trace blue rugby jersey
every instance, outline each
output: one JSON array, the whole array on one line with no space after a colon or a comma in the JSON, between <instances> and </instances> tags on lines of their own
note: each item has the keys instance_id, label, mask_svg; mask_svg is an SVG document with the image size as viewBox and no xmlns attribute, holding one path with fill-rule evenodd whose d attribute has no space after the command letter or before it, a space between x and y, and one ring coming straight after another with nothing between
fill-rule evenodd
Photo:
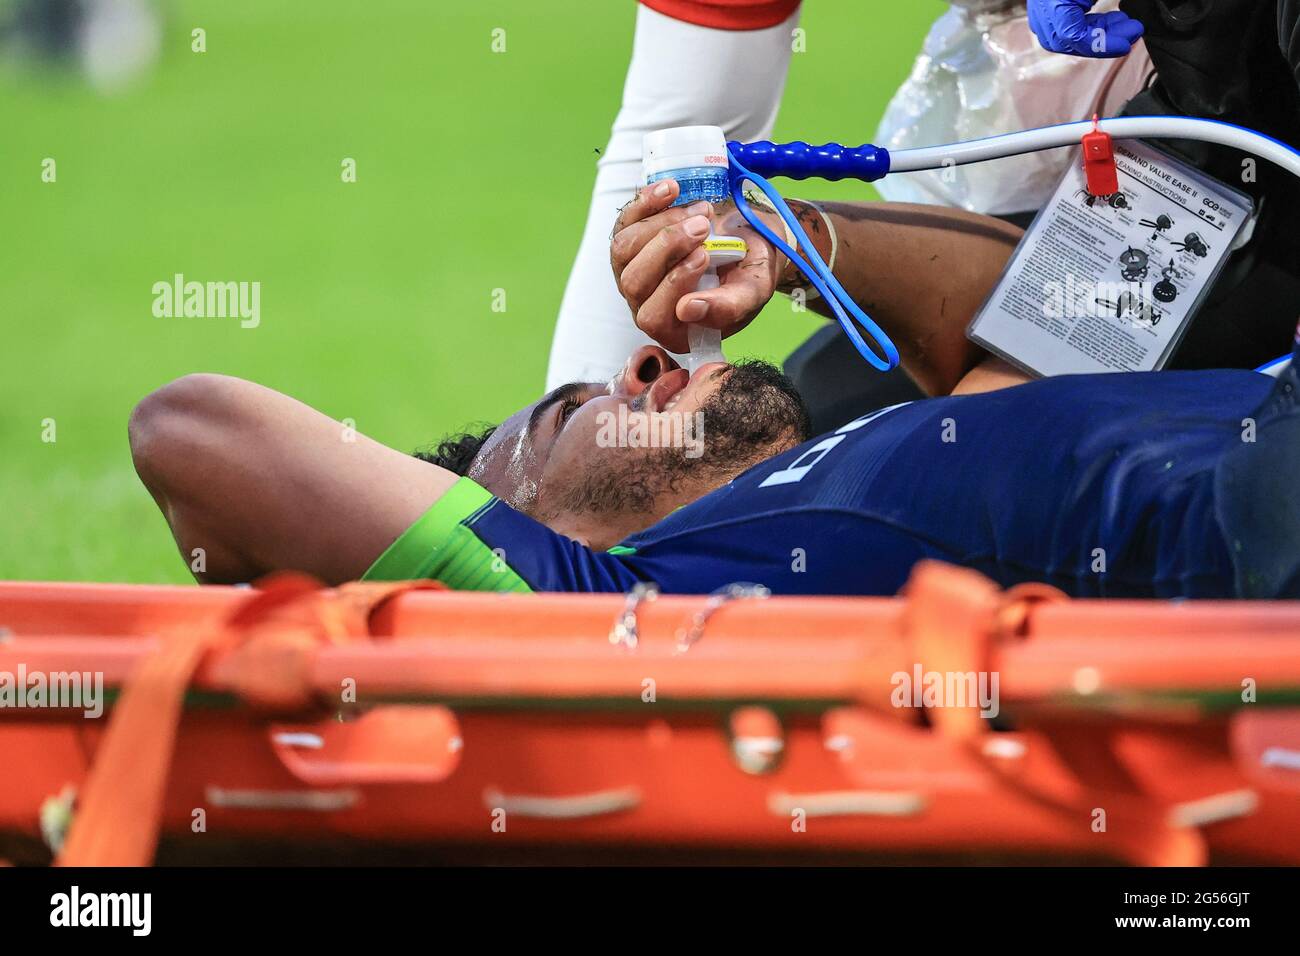
<instances>
[{"instance_id":1,"label":"blue rugby jersey","mask_svg":"<svg viewBox=\"0 0 1300 956\"><path fill-rule=\"evenodd\" d=\"M461 590L625 591L638 581L653 581L668 593L706 593L735 581L759 582L779 594L893 595L921 558L935 558L977 569L1003 585L1044 580L1074 595L1219 597L1233 594L1233 568L1215 517L1213 471L1222 456L1242 443L1243 420L1266 398L1272 380L1245 370L1061 376L985 394L924 400L876 412L746 470L738 478L605 552L592 550L542 526L464 478L388 549L366 576L378 579L432 577Z\"/></svg>"}]
</instances>

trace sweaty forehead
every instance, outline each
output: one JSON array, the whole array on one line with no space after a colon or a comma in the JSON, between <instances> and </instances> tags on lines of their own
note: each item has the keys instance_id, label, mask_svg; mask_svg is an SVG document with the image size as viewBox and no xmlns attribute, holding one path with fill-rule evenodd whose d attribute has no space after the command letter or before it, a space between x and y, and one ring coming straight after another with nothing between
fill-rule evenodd
<instances>
[{"instance_id":1,"label":"sweaty forehead","mask_svg":"<svg viewBox=\"0 0 1300 956\"><path fill-rule=\"evenodd\" d=\"M528 427L531 415L540 402L525 407L502 422L484 444L467 471L467 476L494 495L519 510L526 510L536 498L543 463L536 458Z\"/></svg>"}]
</instances>

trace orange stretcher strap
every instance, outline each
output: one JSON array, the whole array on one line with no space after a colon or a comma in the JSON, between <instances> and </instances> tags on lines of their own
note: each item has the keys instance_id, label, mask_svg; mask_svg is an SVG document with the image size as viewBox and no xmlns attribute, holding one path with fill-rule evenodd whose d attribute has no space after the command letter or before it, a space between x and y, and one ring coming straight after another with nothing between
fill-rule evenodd
<instances>
[{"instance_id":1,"label":"orange stretcher strap","mask_svg":"<svg viewBox=\"0 0 1300 956\"><path fill-rule=\"evenodd\" d=\"M262 708L301 707L311 701L308 679L309 652L321 644L368 638L370 617L383 602L404 591L440 587L434 582L404 582L348 585L336 591L322 591L317 581L297 574L282 574L269 577L252 596L218 626L177 634L162 641L157 652L144 659L125 687L88 776L68 837L55 863L61 866L149 866L156 850L165 792L186 689L207 657L215 650L238 648L240 652L228 656L226 675L244 699Z\"/></svg>"}]
</instances>

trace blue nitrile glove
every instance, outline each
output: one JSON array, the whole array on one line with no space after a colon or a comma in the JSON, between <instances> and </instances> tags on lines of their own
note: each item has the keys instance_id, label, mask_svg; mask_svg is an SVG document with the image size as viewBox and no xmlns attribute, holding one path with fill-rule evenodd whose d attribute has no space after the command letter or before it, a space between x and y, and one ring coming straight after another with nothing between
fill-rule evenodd
<instances>
[{"instance_id":1,"label":"blue nitrile glove","mask_svg":"<svg viewBox=\"0 0 1300 956\"><path fill-rule=\"evenodd\" d=\"M1097 0L1028 0L1028 17L1029 25L1043 47L1049 51L1095 58L1112 58L1127 55L1136 41L1143 35L1144 29L1140 22L1119 11L1097 14L1087 13Z\"/></svg>"}]
</instances>

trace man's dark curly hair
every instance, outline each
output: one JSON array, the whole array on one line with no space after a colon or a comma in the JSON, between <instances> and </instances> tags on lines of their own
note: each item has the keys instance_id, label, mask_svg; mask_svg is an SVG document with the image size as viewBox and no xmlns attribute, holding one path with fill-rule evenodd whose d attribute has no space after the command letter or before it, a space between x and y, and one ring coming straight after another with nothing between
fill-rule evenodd
<instances>
[{"instance_id":1,"label":"man's dark curly hair","mask_svg":"<svg viewBox=\"0 0 1300 956\"><path fill-rule=\"evenodd\" d=\"M464 476L483 445L495 430L497 426L491 426L476 434L470 431L445 437L431 449L421 449L413 453L416 458L444 468L458 475Z\"/></svg>"}]
</instances>

